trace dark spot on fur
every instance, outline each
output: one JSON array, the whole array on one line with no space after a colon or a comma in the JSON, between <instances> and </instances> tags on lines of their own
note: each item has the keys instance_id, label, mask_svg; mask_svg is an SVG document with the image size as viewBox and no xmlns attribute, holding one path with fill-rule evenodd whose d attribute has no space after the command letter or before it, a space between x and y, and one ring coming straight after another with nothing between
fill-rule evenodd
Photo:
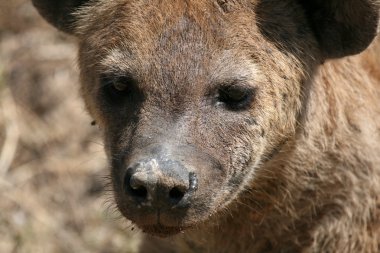
<instances>
[{"instance_id":1,"label":"dark spot on fur","mask_svg":"<svg viewBox=\"0 0 380 253\"><path fill-rule=\"evenodd\" d=\"M361 133L361 130L359 126L351 122L349 122L350 129L357 133Z\"/></svg>"},{"instance_id":2,"label":"dark spot on fur","mask_svg":"<svg viewBox=\"0 0 380 253\"><path fill-rule=\"evenodd\" d=\"M217 0L217 2L218 4L225 13L231 12L234 8L233 9L234 5L234 1L230 0Z\"/></svg>"},{"instance_id":3,"label":"dark spot on fur","mask_svg":"<svg viewBox=\"0 0 380 253\"><path fill-rule=\"evenodd\" d=\"M257 56L259 55L253 54L251 54L251 58L257 62L261 61L259 60L261 59Z\"/></svg>"},{"instance_id":4,"label":"dark spot on fur","mask_svg":"<svg viewBox=\"0 0 380 253\"><path fill-rule=\"evenodd\" d=\"M289 80L289 78L287 76L283 75L280 77L285 80Z\"/></svg>"}]
</instances>

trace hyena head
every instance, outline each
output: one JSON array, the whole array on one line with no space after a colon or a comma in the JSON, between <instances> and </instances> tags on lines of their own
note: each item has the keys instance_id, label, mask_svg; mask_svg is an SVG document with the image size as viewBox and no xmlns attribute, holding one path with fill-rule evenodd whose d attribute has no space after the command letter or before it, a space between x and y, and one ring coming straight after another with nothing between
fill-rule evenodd
<instances>
[{"instance_id":1,"label":"hyena head","mask_svg":"<svg viewBox=\"0 0 380 253\"><path fill-rule=\"evenodd\" d=\"M298 121L307 99L307 83L318 65L326 59L358 53L367 47L376 34L378 12L371 0L185 0L181 1L159 0L94 0L90 1L80 0L61 1L33 0L35 5L43 16L56 27L77 37L80 45L79 58L82 83L82 94L89 111L104 132L105 148L109 159L116 203L122 214L148 233L161 236L168 236L205 221L212 215L219 213L237 198L239 194L260 180L265 180L265 170L261 169L273 156L284 141L294 136Z\"/></svg>"}]
</instances>

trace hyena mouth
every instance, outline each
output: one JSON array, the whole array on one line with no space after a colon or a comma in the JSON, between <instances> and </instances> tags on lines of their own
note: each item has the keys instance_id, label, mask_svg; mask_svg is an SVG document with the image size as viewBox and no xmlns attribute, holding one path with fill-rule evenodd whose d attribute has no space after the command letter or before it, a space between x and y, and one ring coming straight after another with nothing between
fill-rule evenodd
<instances>
[{"instance_id":1,"label":"hyena mouth","mask_svg":"<svg viewBox=\"0 0 380 253\"><path fill-rule=\"evenodd\" d=\"M178 234L183 231L189 228L190 227L184 227L180 226L176 227L172 227L164 226L160 224L158 224L156 225L144 226L141 228L143 232L148 233L148 234L164 238L165 237L169 237Z\"/></svg>"}]
</instances>

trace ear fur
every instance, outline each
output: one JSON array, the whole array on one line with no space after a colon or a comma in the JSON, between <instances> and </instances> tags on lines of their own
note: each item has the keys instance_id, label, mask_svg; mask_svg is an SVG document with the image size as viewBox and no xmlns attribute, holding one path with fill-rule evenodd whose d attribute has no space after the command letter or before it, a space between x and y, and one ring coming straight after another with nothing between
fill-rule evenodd
<instances>
[{"instance_id":1,"label":"ear fur","mask_svg":"<svg viewBox=\"0 0 380 253\"><path fill-rule=\"evenodd\" d=\"M69 33L73 33L73 28L74 30L73 23L75 22L75 18L73 14L77 9L90 1L91 0L32 0L33 4L39 12L42 17L43 17L50 23L60 30Z\"/></svg>"},{"instance_id":2,"label":"ear fur","mask_svg":"<svg viewBox=\"0 0 380 253\"><path fill-rule=\"evenodd\" d=\"M376 35L379 23L380 5L380 0L298 0L305 10L306 15L324 54L324 58L338 58L359 53L367 48Z\"/></svg>"}]
</instances>

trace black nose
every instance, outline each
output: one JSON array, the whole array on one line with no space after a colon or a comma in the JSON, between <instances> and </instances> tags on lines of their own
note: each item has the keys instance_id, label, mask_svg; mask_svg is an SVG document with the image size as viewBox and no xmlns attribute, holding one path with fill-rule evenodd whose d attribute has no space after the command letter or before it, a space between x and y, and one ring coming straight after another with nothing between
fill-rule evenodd
<instances>
[{"instance_id":1,"label":"black nose","mask_svg":"<svg viewBox=\"0 0 380 253\"><path fill-rule=\"evenodd\" d=\"M135 165L128 168L125 176L124 183L125 193L141 204L145 204L154 207L165 208L169 208L179 204L186 205L191 195L197 188L198 181L194 173L190 173L180 163L167 160L163 161L152 160L147 162L140 162Z\"/></svg>"}]
</instances>

